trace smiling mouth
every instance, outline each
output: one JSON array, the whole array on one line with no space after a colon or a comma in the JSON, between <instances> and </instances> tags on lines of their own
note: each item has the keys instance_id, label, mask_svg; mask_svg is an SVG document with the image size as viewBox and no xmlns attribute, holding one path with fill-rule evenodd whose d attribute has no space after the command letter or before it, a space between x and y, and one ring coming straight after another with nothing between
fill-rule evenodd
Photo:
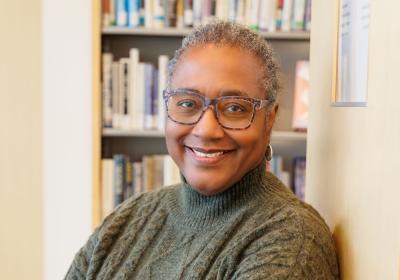
<instances>
[{"instance_id":1,"label":"smiling mouth","mask_svg":"<svg viewBox=\"0 0 400 280\"><path fill-rule=\"evenodd\" d=\"M233 151L234 150L219 150L215 149L211 150L207 150L195 147L190 147L186 146L186 148L190 149L196 156L206 158L215 158L223 155Z\"/></svg>"}]
</instances>

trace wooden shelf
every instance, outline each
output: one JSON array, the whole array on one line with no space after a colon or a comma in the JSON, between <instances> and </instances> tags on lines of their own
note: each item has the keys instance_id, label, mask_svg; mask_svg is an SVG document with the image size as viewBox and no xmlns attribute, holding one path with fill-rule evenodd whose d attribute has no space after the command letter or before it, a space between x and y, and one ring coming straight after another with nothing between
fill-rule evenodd
<instances>
[{"instance_id":1,"label":"wooden shelf","mask_svg":"<svg viewBox=\"0 0 400 280\"><path fill-rule=\"evenodd\" d=\"M176 28L149 28L139 27L135 28L121 27L106 27L102 29L102 35L131 35L152 36L175 37L182 37L187 35L193 30L190 28L184 28L180 29ZM303 31L297 31L295 32L260 32L261 36L262 36L268 39L285 40L303 40L308 41L310 38L310 33Z\"/></svg>"}]
</instances>

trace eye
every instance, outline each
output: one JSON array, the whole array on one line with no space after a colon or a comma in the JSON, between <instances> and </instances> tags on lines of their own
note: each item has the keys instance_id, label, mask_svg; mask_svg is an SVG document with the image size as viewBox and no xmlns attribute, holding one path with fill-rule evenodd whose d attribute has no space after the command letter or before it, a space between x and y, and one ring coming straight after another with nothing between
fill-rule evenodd
<instances>
[{"instance_id":1,"label":"eye","mask_svg":"<svg viewBox=\"0 0 400 280\"><path fill-rule=\"evenodd\" d=\"M230 103L225 106L224 110L231 113L239 113L244 112L247 110L244 107L239 104L235 103Z\"/></svg>"},{"instance_id":2,"label":"eye","mask_svg":"<svg viewBox=\"0 0 400 280\"><path fill-rule=\"evenodd\" d=\"M177 106L185 108L191 108L195 107L196 103L194 102L196 101L190 100L186 99L188 100L182 100L178 102L177 101Z\"/></svg>"}]
</instances>

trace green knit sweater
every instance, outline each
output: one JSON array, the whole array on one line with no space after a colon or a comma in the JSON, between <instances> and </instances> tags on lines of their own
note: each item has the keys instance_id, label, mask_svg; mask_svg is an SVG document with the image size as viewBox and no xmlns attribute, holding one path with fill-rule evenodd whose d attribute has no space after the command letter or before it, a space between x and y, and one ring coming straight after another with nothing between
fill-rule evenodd
<instances>
[{"instance_id":1,"label":"green knit sweater","mask_svg":"<svg viewBox=\"0 0 400 280\"><path fill-rule=\"evenodd\" d=\"M212 196L205 196L196 192L185 182L181 185L169 187L128 200L115 210L92 235L85 246L77 253L65 279L233 279L339 279L337 259L330 231L319 214L308 205L300 201L274 176L264 171L264 164L246 174L238 183L222 193Z\"/></svg>"}]
</instances>

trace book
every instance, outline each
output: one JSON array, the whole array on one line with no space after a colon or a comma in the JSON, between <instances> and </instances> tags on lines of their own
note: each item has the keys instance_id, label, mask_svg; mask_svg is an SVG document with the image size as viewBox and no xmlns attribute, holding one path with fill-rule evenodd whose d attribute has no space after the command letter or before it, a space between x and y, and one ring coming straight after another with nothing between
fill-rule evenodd
<instances>
[{"instance_id":1,"label":"book","mask_svg":"<svg viewBox=\"0 0 400 280\"><path fill-rule=\"evenodd\" d=\"M123 194L125 182L125 165L126 159L124 155L120 154L117 154L113 156L114 170L113 168L114 173L113 174L113 197L114 207L118 205L123 202L124 198L124 192Z\"/></svg>"},{"instance_id":2,"label":"book","mask_svg":"<svg viewBox=\"0 0 400 280\"><path fill-rule=\"evenodd\" d=\"M122 112L120 106L121 102L120 104L119 79L119 62L113 62L112 65L112 95L112 127L115 128L120 128L120 123L119 119Z\"/></svg>"},{"instance_id":3,"label":"book","mask_svg":"<svg viewBox=\"0 0 400 280\"><path fill-rule=\"evenodd\" d=\"M120 129L131 129L131 119L129 110L130 92L130 58L121 58L119 61L119 94L120 92L119 106L121 111L120 114L119 119Z\"/></svg>"},{"instance_id":4,"label":"book","mask_svg":"<svg viewBox=\"0 0 400 280\"><path fill-rule=\"evenodd\" d=\"M304 20L305 10L306 0L294 0L293 7L293 11L291 25L291 30L297 31L298 30L304 30L305 25L304 24Z\"/></svg>"},{"instance_id":5,"label":"book","mask_svg":"<svg viewBox=\"0 0 400 280\"><path fill-rule=\"evenodd\" d=\"M102 22L104 27L115 26L134 28L138 27L155 28L175 27L178 28L191 27L210 22L215 17L222 20L226 20L247 25L252 29L270 32L277 30L287 31L296 30L310 30L311 10L311 0L102 0Z\"/></svg>"},{"instance_id":6,"label":"book","mask_svg":"<svg viewBox=\"0 0 400 280\"><path fill-rule=\"evenodd\" d=\"M295 0L284 0L282 10L281 30L284 31L290 31L291 29L292 14L293 6L293 1Z\"/></svg>"},{"instance_id":7,"label":"book","mask_svg":"<svg viewBox=\"0 0 400 280\"><path fill-rule=\"evenodd\" d=\"M310 78L309 67L309 61L297 61L296 65L294 94L293 109L292 128L297 131L306 131L308 126L308 122L309 92L309 82Z\"/></svg>"},{"instance_id":8,"label":"book","mask_svg":"<svg viewBox=\"0 0 400 280\"><path fill-rule=\"evenodd\" d=\"M156 28L163 28L165 25L165 20L166 16L165 13L165 9L164 5L166 4L164 0L153 0L153 27Z\"/></svg>"},{"instance_id":9,"label":"book","mask_svg":"<svg viewBox=\"0 0 400 280\"><path fill-rule=\"evenodd\" d=\"M259 25L259 30L264 31L274 32L276 29L276 8L277 10L276 4L277 4L276 0L260 0L260 7L259 20L258 27Z\"/></svg>"},{"instance_id":10,"label":"book","mask_svg":"<svg viewBox=\"0 0 400 280\"><path fill-rule=\"evenodd\" d=\"M183 3L183 22L185 27L192 27L193 25L193 0L184 0Z\"/></svg>"},{"instance_id":11,"label":"book","mask_svg":"<svg viewBox=\"0 0 400 280\"><path fill-rule=\"evenodd\" d=\"M305 192L306 174L306 158L304 157L297 157L293 159L293 189L296 196L303 200L304 200L305 196Z\"/></svg>"},{"instance_id":12,"label":"book","mask_svg":"<svg viewBox=\"0 0 400 280\"><path fill-rule=\"evenodd\" d=\"M143 0L126 0L127 2L127 26L130 27L136 27L140 26L140 17L141 1Z\"/></svg>"},{"instance_id":13,"label":"book","mask_svg":"<svg viewBox=\"0 0 400 280\"><path fill-rule=\"evenodd\" d=\"M140 84L139 79L139 50L136 48L131 48L129 51L129 57L130 69L129 78L130 82L129 95L131 101L129 104L129 112L131 123L131 128L138 129L142 128L141 111L142 113L142 96L139 95L140 92L139 89Z\"/></svg>"},{"instance_id":14,"label":"book","mask_svg":"<svg viewBox=\"0 0 400 280\"><path fill-rule=\"evenodd\" d=\"M157 129L160 131L164 131L165 127L166 117L166 113L165 102L163 98L163 90L166 88L167 84L167 70L169 59L170 58L166 55L160 55L158 58L158 112L158 120Z\"/></svg>"},{"instance_id":15,"label":"book","mask_svg":"<svg viewBox=\"0 0 400 280\"><path fill-rule=\"evenodd\" d=\"M113 159L102 159L101 162L101 200L102 208L101 206L102 211L101 214L103 218L104 218L110 214L114 208L114 201L113 184L114 164Z\"/></svg>"},{"instance_id":16,"label":"book","mask_svg":"<svg viewBox=\"0 0 400 280\"><path fill-rule=\"evenodd\" d=\"M102 107L103 127L112 127L113 104L112 91L112 71L113 55L110 53L103 53L102 58Z\"/></svg>"},{"instance_id":17,"label":"book","mask_svg":"<svg viewBox=\"0 0 400 280\"><path fill-rule=\"evenodd\" d=\"M115 0L115 5L116 21L116 25L121 27L126 26L127 26L128 20L127 8L125 0Z\"/></svg>"}]
</instances>

